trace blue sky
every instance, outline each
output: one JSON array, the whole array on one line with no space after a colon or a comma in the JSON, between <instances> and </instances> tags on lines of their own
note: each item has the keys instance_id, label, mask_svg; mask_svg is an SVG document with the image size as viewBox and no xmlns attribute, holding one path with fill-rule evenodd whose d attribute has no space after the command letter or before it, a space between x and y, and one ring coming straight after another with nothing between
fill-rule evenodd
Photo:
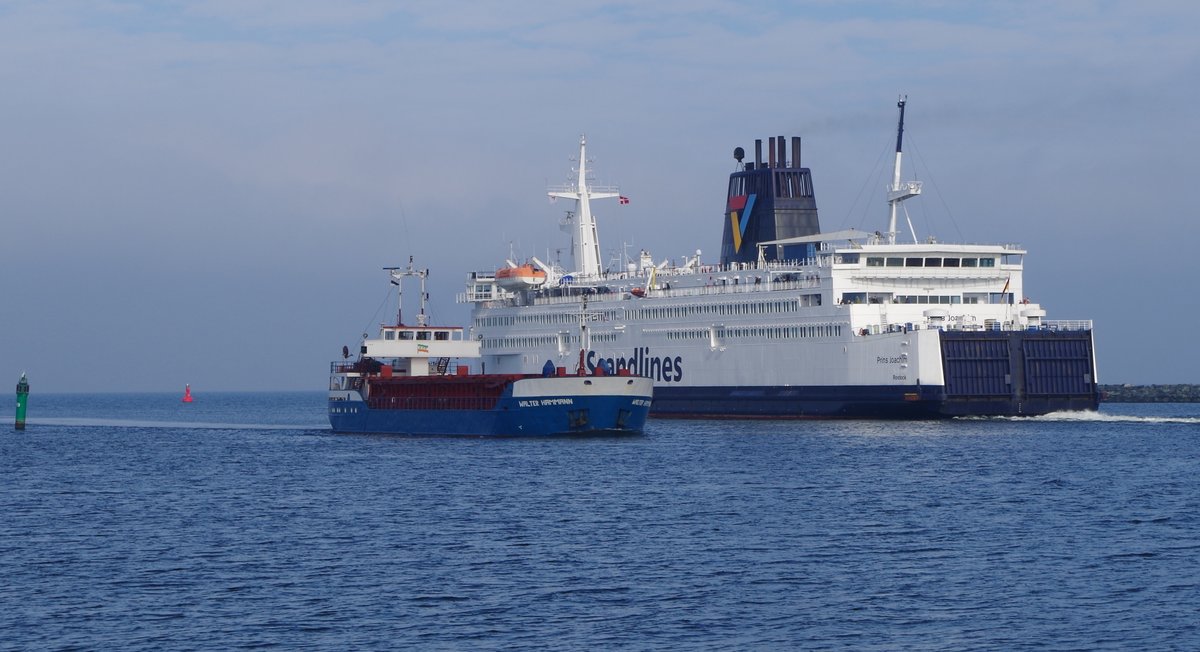
<instances>
[{"instance_id":1,"label":"blue sky","mask_svg":"<svg viewBox=\"0 0 1200 652\"><path fill-rule=\"evenodd\" d=\"M0 0L0 268L7 291L0 308L0 375L28 370L36 391L175 391L188 382L200 390L321 389L330 360L383 317L375 313L389 287L379 268L415 257L431 270L432 314L440 322L466 324L467 310L452 300L470 269L492 269L510 253L544 256L566 245L556 223L563 207L545 202L544 187L566 179L580 133L587 133L598 182L618 183L633 203L597 207L605 256L627 243L673 259L700 248L711 262L719 247L723 193L734 147L775 135L804 137L804 164L812 168L823 229L880 228L886 223L878 162L893 140L896 95L908 94L907 169L927 184L926 196L909 204L919 233L950 241L1017 242L1027 247L1026 290L1055 319L1095 319L1101 382L1200 382L1199 357L1175 331L1200 318L1190 287L1198 274L1192 247L1200 231L1189 189L1199 173L1200 5L1188 2L526 2L504 3L266 0L163 2Z\"/></svg>"}]
</instances>

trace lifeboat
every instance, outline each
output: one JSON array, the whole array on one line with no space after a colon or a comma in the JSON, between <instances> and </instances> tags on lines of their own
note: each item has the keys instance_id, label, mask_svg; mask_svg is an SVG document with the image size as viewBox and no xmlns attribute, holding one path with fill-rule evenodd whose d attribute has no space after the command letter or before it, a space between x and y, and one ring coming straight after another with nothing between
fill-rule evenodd
<instances>
[{"instance_id":1,"label":"lifeboat","mask_svg":"<svg viewBox=\"0 0 1200 652\"><path fill-rule=\"evenodd\" d=\"M545 283L547 279L547 273L531 264L527 263L519 266L502 268L496 271L495 276L497 285L506 290L522 290L537 287Z\"/></svg>"}]
</instances>

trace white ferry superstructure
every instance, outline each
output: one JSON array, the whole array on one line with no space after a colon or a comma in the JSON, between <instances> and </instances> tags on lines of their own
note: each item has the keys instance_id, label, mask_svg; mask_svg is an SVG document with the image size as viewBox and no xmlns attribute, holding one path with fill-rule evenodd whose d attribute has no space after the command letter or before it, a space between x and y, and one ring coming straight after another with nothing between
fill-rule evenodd
<instances>
[{"instance_id":1,"label":"white ferry superstructure","mask_svg":"<svg viewBox=\"0 0 1200 652\"><path fill-rule=\"evenodd\" d=\"M546 274L540 285L510 291L497 283L495 272L472 272L458 300L473 303L471 336L479 341L485 366L491 373L531 373L551 362L560 367L580 352L579 305L586 302L589 325L585 364L654 378L653 416L733 418L931 418L968 415L1034 415L1063 410L1096 410L1099 401L1091 321L1049 321L1044 307L1025 298L1022 263L1026 252L1018 245L947 244L932 240L898 243L897 214L903 201L920 193L920 183L900 181L905 101L901 100L893 178L888 188L889 220L886 232L820 232L810 170L800 166L800 138L792 138L789 159L784 136L768 139L768 160L758 139L754 162L744 161L743 148L734 149L738 165L729 180L720 263L702 264L699 251L681 262L655 261L646 251L622 270L603 270L591 200L620 197L618 189L589 186L585 138L580 141L577 177L571 186L551 189L550 196L576 201L564 224L573 231L574 271L568 272L534 258L530 263Z\"/></svg>"}]
</instances>

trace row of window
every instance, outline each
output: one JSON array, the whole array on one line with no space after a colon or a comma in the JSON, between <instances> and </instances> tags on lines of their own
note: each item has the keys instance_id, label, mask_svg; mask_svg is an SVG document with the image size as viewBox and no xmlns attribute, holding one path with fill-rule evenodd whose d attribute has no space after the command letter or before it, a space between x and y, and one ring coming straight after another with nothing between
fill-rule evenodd
<instances>
[{"instance_id":1,"label":"row of window","mask_svg":"<svg viewBox=\"0 0 1200 652\"><path fill-rule=\"evenodd\" d=\"M580 341L578 334L565 335L560 339L560 334L544 335L520 336L494 338L486 338L482 340L483 348L490 349L538 348L553 345L561 347L566 346L573 348L578 346ZM590 334L590 341L594 344L612 343L616 341L621 333L614 331L595 333Z\"/></svg>"},{"instance_id":2,"label":"row of window","mask_svg":"<svg viewBox=\"0 0 1200 652\"><path fill-rule=\"evenodd\" d=\"M842 325L817 325L815 326L776 327L741 327L718 329L717 338L770 338L829 337L841 336L842 332ZM801 334L802 330L807 334Z\"/></svg>"},{"instance_id":3,"label":"row of window","mask_svg":"<svg viewBox=\"0 0 1200 652\"><path fill-rule=\"evenodd\" d=\"M673 319L688 319L699 316L725 316L777 314L794 312L800 307L814 307L822 305L821 295L817 293L803 294L799 298L727 304L719 303L667 306L626 309L622 311L608 310L601 312L600 320L651 321ZM568 312L556 313L537 313L480 317L475 320L476 327L483 328L532 324L576 324L579 315Z\"/></svg>"},{"instance_id":4,"label":"row of window","mask_svg":"<svg viewBox=\"0 0 1200 652\"><path fill-rule=\"evenodd\" d=\"M450 339L450 331L402 331L386 330L384 333L384 340L414 340L425 341L430 340L445 341Z\"/></svg>"},{"instance_id":5,"label":"row of window","mask_svg":"<svg viewBox=\"0 0 1200 652\"><path fill-rule=\"evenodd\" d=\"M794 312L800 307L821 306L821 295L817 293L802 295L797 299L735 303L681 305L633 309L627 313L626 319L636 321L650 321L674 319L689 319L699 316L725 316L777 314Z\"/></svg>"},{"instance_id":6,"label":"row of window","mask_svg":"<svg viewBox=\"0 0 1200 652\"><path fill-rule=\"evenodd\" d=\"M810 326L765 326L720 328L716 330L716 337L721 338L745 338L790 339L826 337L840 336L842 332L842 325L814 325ZM712 333L708 330L698 330L666 331L667 339L675 341L685 340L708 340Z\"/></svg>"},{"instance_id":7,"label":"row of window","mask_svg":"<svg viewBox=\"0 0 1200 652\"><path fill-rule=\"evenodd\" d=\"M475 320L475 326L480 327L489 327L540 324L567 324L574 325L579 323L579 314L574 312L547 312L545 313L528 313L482 317ZM618 311L614 310L604 310L597 313L588 313L592 321L598 320L605 321L617 319Z\"/></svg>"},{"instance_id":8,"label":"row of window","mask_svg":"<svg viewBox=\"0 0 1200 652\"><path fill-rule=\"evenodd\" d=\"M845 304L878 304L883 303L906 304L1010 304L1014 303L1014 295L1010 293L966 293L962 295L897 295L893 296L885 293L849 293L843 293L841 301Z\"/></svg>"},{"instance_id":9,"label":"row of window","mask_svg":"<svg viewBox=\"0 0 1200 652\"><path fill-rule=\"evenodd\" d=\"M992 257L975 258L971 257L962 258L952 257L866 257L867 267L948 267L953 268L964 267L968 268L983 267L987 268L994 267L996 259Z\"/></svg>"},{"instance_id":10,"label":"row of window","mask_svg":"<svg viewBox=\"0 0 1200 652\"><path fill-rule=\"evenodd\" d=\"M594 332L590 334L590 340L593 344L600 343L608 343L615 342L618 338L621 332L613 331L608 331L606 332ZM579 337L575 336L571 340L578 342Z\"/></svg>"},{"instance_id":11,"label":"row of window","mask_svg":"<svg viewBox=\"0 0 1200 652\"><path fill-rule=\"evenodd\" d=\"M902 295L894 297L893 302L905 304L959 304L963 302L963 297L956 295L944 296L930 296ZM978 303L977 300L970 303Z\"/></svg>"},{"instance_id":12,"label":"row of window","mask_svg":"<svg viewBox=\"0 0 1200 652\"><path fill-rule=\"evenodd\" d=\"M481 341L483 348L488 349L537 348L554 345L558 342L557 335L535 335L533 336L518 336L498 338L487 338Z\"/></svg>"}]
</instances>

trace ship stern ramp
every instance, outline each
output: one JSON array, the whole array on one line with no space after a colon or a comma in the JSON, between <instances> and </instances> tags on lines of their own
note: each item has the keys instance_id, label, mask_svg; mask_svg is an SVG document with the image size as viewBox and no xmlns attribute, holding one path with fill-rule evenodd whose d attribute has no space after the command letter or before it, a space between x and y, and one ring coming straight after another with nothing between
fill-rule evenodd
<instances>
[{"instance_id":1,"label":"ship stern ramp","mask_svg":"<svg viewBox=\"0 0 1200 652\"><path fill-rule=\"evenodd\" d=\"M942 331L940 337L945 393L941 412L947 416L990 415L1009 416L1034 416L1060 411L1098 410L1099 395L1095 369L1094 346L1091 329L1065 330L1040 328L1021 331L984 330L980 331Z\"/></svg>"}]
</instances>

